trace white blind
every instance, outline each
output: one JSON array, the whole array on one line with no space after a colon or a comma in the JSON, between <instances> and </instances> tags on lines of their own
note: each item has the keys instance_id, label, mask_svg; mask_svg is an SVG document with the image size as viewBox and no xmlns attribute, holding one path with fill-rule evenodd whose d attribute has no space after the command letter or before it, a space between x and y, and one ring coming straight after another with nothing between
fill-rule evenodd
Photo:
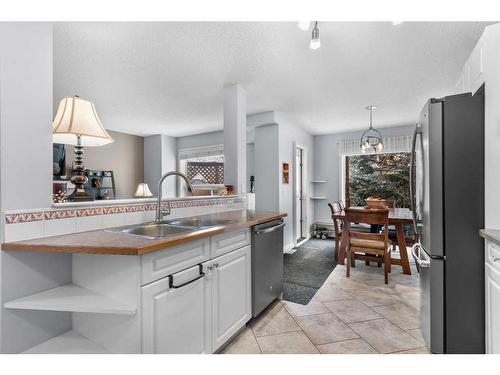
<instances>
[{"instance_id":1,"label":"white blind","mask_svg":"<svg viewBox=\"0 0 500 375\"><path fill-rule=\"evenodd\" d=\"M224 155L224 147L223 143L218 145L206 146L200 147L183 149L179 150L179 158L180 160L197 158L211 156Z\"/></svg>"},{"instance_id":2,"label":"white blind","mask_svg":"<svg viewBox=\"0 0 500 375\"><path fill-rule=\"evenodd\" d=\"M384 148L383 153L411 152L411 144L412 136L398 136L396 137L387 137L383 139ZM346 140L338 142L338 151L339 155L346 155L344 156L354 155L372 154L376 153L372 150L362 153L360 147L360 139L353 140Z\"/></svg>"}]
</instances>

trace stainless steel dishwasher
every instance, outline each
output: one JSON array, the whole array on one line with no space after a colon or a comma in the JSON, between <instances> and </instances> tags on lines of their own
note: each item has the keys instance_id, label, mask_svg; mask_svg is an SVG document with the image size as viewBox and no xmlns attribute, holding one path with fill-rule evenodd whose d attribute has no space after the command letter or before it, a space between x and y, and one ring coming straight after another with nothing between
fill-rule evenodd
<instances>
[{"instance_id":1,"label":"stainless steel dishwasher","mask_svg":"<svg viewBox=\"0 0 500 375\"><path fill-rule=\"evenodd\" d=\"M274 300L281 297L282 293L283 273L283 264L284 260L283 253L283 228L285 224L282 219L268 222L254 226L252 232L252 316L255 317L261 312Z\"/></svg>"}]
</instances>

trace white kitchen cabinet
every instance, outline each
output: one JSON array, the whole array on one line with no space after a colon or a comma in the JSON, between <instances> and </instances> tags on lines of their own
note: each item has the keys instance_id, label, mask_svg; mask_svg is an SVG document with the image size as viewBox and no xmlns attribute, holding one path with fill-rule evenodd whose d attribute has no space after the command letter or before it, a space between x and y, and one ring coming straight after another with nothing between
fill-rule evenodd
<instances>
[{"instance_id":1,"label":"white kitchen cabinet","mask_svg":"<svg viewBox=\"0 0 500 375\"><path fill-rule=\"evenodd\" d=\"M486 315L485 319L486 339L486 353L495 354L500 354L500 247L491 242L487 242L486 247L485 283Z\"/></svg>"},{"instance_id":2,"label":"white kitchen cabinet","mask_svg":"<svg viewBox=\"0 0 500 375\"><path fill-rule=\"evenodd\" d=\"M212 325L213 349L215 351L243 327L251 317L251 247L247 246L240 249L214 259L212 262L213 271L212 282Z\"/></svg>"},{"instance_id":3,"label":"white kitchen cabinet","mask_svg":"<svg viewBox=\"0 0 500 375\"><path fill-rule=\"evenodd\" d=\"M211 335L211 282L208 275L199 278L200 272L206 272L208 264L203 264L201 269L195 266L174 275L171 282L171 277L167 277L142 287L142 353L210 353L212 348Z\"/></svg>"}]
</instances>

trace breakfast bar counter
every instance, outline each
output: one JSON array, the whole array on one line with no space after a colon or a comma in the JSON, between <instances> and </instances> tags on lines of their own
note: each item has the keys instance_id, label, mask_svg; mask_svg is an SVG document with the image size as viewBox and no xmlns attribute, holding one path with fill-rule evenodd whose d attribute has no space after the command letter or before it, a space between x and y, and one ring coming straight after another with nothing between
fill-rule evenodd
<instances>
[{"instance_id":1,"label":"breakfast bar counter","mask_svg":"<svg viewBox=\"0 0 500 375\"><path fill-rule=\"evenodd\" d=\"M280 213L255 210L240 210L196 216L196 218L202 218L220 220L228 220L232 223L199 229L166 237L152 239L106 230L98 230L68 234L6 243L2 244L2 251L46 252L55 253L80 253L114 255L141 255L197 239L212 236L226 231L253 226L262 223L286 217L286 213Z\"/></svg>"}]
</instances>

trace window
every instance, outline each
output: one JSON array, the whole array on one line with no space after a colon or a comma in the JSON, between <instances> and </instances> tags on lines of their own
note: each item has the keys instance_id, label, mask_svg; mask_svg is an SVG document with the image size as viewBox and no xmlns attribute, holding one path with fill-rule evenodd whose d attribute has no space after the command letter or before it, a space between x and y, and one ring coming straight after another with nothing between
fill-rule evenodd
<instances>
[{"instance_id":1,"label":"window","mask_svg":"<svg viewBox=\"0 0 500 375\"><path fill-rule=\"evenodd\" d=\"M204 194L208 195L212 194L216 194L218 189L224 187L224 157L222 145L210 146L179 150L179 170L186 175L198 195Z\"/></svg>"},{"instance_id":2,"label":"window","mask_svg":"<svg viewBox=\"0 0 500 375\"><path fill-rule=\"evenodd\" d=\"M373 196L385 199L394 199L396 207L405 207L410 208L411 203L410 198L410 153L406 152L394 153L345 156L345 198L347 206L365 206L364 199Z\"/></svg>"}]
</instances>

